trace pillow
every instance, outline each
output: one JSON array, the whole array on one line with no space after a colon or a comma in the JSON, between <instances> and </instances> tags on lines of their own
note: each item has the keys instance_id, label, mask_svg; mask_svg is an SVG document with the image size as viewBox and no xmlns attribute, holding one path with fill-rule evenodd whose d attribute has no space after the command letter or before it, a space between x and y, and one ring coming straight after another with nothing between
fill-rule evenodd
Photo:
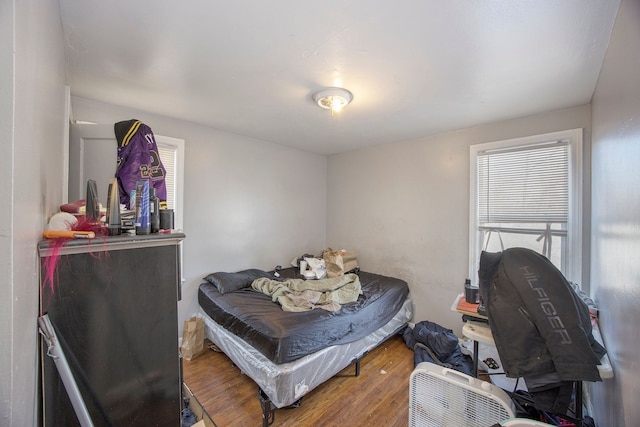
<instances>
[{"instance_id":1,"label":"pillow","mask_svg":"<svg viewBox=\"0 0 640 427\"><path fill-rule=\"evenodd\" d=\"M259 269L249 269L233 273L225 272L218 272L210 274L204 278L206 280L215 286L220 294L223 294L235 291L251 286L251 284L255 279L262 278L272 278L271 274Z\"/></svg>"}]
</instances>

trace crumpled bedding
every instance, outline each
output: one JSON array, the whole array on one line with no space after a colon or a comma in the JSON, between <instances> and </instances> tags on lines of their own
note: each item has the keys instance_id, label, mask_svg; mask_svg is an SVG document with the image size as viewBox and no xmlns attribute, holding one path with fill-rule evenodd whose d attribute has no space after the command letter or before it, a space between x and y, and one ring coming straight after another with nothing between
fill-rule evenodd
<instances>
[{"instance_id":1,"label":"crumpled bedding","mask_svg":"<svg viewBox=\"0 0 640 427\"><path fill-rule=\"evenodd\" d=\"M293 278L280 281L267 278L260 278L253 281L250 287L271 297L272 301L279 303L284 311L296 312L312 310L318 308L333 312L341 310L341 304L344 304L357 301L358 297L362 292L359 277L355 274L346 274L342 276L318 280L306 280Z\"/></svg>"}]
</instances>

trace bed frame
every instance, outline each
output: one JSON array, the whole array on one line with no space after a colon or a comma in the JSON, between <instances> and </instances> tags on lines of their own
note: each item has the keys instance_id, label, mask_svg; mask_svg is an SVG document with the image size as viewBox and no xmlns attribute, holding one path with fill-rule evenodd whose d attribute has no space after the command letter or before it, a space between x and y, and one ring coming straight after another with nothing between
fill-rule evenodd
<instances>
[{"instance_id":1,"label":"bed frame","mask_svg":"<svg viewBox=\"0 0 640 427\"><path fill-rule=\"evenodd\" d=\"M263 427L269 426L275 420L275 410L279 408L299 406L303 396L351 364L355 363L356 371L355 376L359 375L361 358L370 351L403 329L413 316L413 304L410 294L400 309L390 321L379 329L359 340L346 344L330 346L294 361L277 365L271 361L250 345L215 322L200 307L197 315L204 319L206 337L222 350L244 374L248 375L259 386L258 395L262 409Z\"/></svg>"}]
</instances>

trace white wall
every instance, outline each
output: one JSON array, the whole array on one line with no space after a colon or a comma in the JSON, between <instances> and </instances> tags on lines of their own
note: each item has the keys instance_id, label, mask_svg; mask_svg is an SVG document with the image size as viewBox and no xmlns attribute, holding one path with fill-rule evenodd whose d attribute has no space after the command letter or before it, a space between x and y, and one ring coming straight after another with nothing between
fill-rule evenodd
<instances>
[{"instance_id":1,"label":"white wall","mask_svg":"<svg viewBox=\"0 0 640 427\"><path fill-rule=\"evenodd\" d=\"M55 210L62 192L63 137L65 133L65 85L63 41L57 2L13 1L0 3L0 110L0 171L2 184L0 197L5 208L0 210L0 330L0 426L30 426L36 423L38 281L38 259L36 247L48 218Z\"/></svg>"},{"instance_id":2,"label":"white wall","mask_svg":"<svg viewBox=\"0 0 640 427\"><path fill-rule=\"evenodd\" d=\"M0 282L9 286L0 286L0 341L7 350L0 352L0 425L11 425L12 409L12 382L13 374L12 369L13 347L13 312L12 295L13 291L12 270L12 209L0 209ZM14 72L13 68L15 60L13 52L14 40L13 32L15 27L14 16L14 2L5 1L0 3L0 70L0 141L4 141L0 146L0 180L3 184L12 182L13 162L12 163L14 142L13 129L14 116L13 111ZM12 185L0 185L0 200L11 201L13 192Z\"/></svg>"},{"instance_id":3,"label":"white wall","mask_svg":"<svg viewBox=\"0 0 640 427\"><path fill-rule=\"evenodd\" d=\"M614 370L615 378L593 386L595 418L599 426L637 426L640 422L640 407L637 402L640 385L638 374L640 367L640 348L637 326L640 322L640 312L638 305L640 298L640 52L640 0L622 0L618 15L592 103L593 153L592 172L593 186L592 267L592 293L601 310L600 325Z\"/></svg>"},{"instance_id":4,"label":"white wall","mask_svg":"<svg viewBox=\"0 0 640 427\"><path fill-rule=\"evenodd\" d=\"M142 120L157 134L185 139L185 168L184 231L187 237L184 243L184 275L183 298L179 305L180 331L183 322L197 310L197 289L204 276L215 271L235 271L248 268L272 269L277 265L288 266L293 258L306 253L319 253L325 246L326 202L326 157L216 130L208 127L80 98L72 97L72 111L74 119L106 124L134 118Z\"/></svg>"},{"instance_id":5,"label":"white wall","mask_svg":"<svg viewBox=\"0 0 640 427\"><path fill-rule=\"evenodd\" d=\"M416 311L415 321L430 320L460 333L461 316L450 311L451 304L457 294L463 291L464 280L468 274L469 216L469 145L474 144L584 127L585 163L589 164L590 107L586 105L578 107L426 137L418 140L379 146L331 156L328 165L328 182L327 245L336 248L347 248L357 252L361 266L365 270L399 277L408 281L415 301ZM588 170L585 179L585 224L589 225ZM585 232L585 253L588 254L588 228Z\"/></svg>"}]
</instances>

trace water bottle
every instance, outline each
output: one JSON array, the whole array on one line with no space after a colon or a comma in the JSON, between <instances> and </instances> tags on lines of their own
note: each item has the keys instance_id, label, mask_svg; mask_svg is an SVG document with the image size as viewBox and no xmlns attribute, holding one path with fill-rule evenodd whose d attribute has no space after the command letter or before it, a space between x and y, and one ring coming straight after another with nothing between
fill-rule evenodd
<instances>
[{"instance_id":1,"label":"water bottle","mask_svg":"<svg viewBox=\"0 0 640 427\"><path fill-rule=\"evenodd\" d=\"M150 219L150 223L151 233L158 233L160 228L160 219L159 204L159 200L156 195L156 189L151 187L150 192L149 201Z\"/></svg>"}]
</instances>

